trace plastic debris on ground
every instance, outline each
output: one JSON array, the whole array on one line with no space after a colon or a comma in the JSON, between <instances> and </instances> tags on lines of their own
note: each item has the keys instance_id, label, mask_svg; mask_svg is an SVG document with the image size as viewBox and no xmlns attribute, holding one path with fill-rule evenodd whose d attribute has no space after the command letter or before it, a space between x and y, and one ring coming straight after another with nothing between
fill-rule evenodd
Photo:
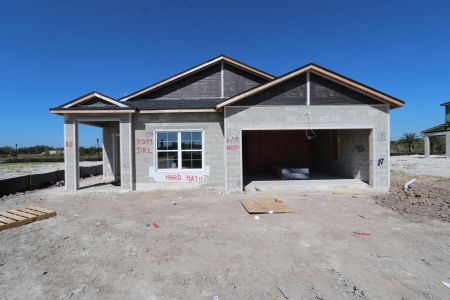
<instances>
[{"instance_id":1,"label":"plastic debris on ground","mask_svg":"<svg viewBox=\"0 0 450 300\"><path fill-rule=\"evenodd\" d=\"M148 229L150 226L150 224L148 223L144 223L144 229Z\"/></svg>"},{"instance_id":2,"label":"plastic debris on ground","mask_svg":"<svg viewBox=\"0 0 450 300\"><path fill-rule=\"evenodd\" d=\"M353 232L355 234L359 236L370 236L370 233L364 232L355 232L357 231Z\"/></svg>"},{"instance_id":3,"label":"plastic debris on ground","mask_svg":"<svg viewBox=\"0 0 450 300\"><path fill-rule=\"evenodd\" d=\"M443 281L443 283L442 281L443 285L450 289L450 283Z\"/></svg>"},{"instance_id":4,"label":"plastic debris on ground","mask_svg":"<svg viewBox=\"0 0 450 300\"><path fill-rule=\"evenodd\" d=\"M417 179L415 178L405 183L403 189L406 191Z\"/></svg>"},{"instance_id":5,"label":"plastic debris on ground","mask_svg":"<svg viewBox=\"0 0 450 300\"><path fill-rule=\"evenodd\" d=\"M268 211L268 214L273 214L274 212L275 211L272 210Z\"/></svg>"},{"instance_id":6,"label":"plastic debris on ground","mask_svg":"<svg viewBox=\"0 0 450 300\"><path fill-rule=\"evenodd\" d=\"M260 220L260 216L255 216L254 219L256 220Z\"/></svg>"},{"instance_id":7,"label":"plastic debris on ground","mask_svg":"<svg viewBox=\"0 0 450 300\"><path fill-rule=\"evenodd\" d=\"M153 222L152 227L156 229L160 227L160 225L156 223L154 223Z\"/></svg>"}]
</instances>

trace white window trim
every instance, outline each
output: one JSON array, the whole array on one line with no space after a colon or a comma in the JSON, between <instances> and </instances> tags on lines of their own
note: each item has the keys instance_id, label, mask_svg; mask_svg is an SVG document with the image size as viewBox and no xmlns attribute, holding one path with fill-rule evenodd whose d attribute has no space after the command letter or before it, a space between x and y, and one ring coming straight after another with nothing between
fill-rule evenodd
<instances>
[{"instance_id":1,"label":"white window trim","mask_svg":"<svg viewBox=\"0 0 450 300\"><path fill-rule=\"evenodd\" d=\"M155 130L153 133L154 147L154 161L155 171L161 173L168 173L179 172L183 173L202 172L205 170L205 131L202 129L163 129L159 130ZM192 168L188 169L186 168L182 168L182 159L181 138L181 132L200 132L202 139L202 147L201 151L202 155L202 168ZM169 150L165 152L177 152L178 158L178 168L174 169L159 169L158 163L157 134L161 132L177 132L177 136L178 150ZM164 152L164 150L160 150L160 152ZM192 150L196 151L200 152L200 150ZM189 151L188 149L183 151Z\"/></svg>"}]
</instances>

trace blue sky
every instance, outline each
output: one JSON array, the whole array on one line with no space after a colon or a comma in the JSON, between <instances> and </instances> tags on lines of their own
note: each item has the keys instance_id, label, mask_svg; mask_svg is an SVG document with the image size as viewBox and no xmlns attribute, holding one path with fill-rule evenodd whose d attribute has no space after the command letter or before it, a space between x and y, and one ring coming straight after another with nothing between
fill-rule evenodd
<instances>
[{"instance_id":1,"label":"blue sky","mask_svg":"<svg viewBox=\"0 0 450 300\"><path fill-rule=\"evenodd\" d=\"M93 90L118 98L221 54L225 54L278 76L311 61L406 101L407 105L391 113L392 139L397 138L406 132L416 132L444 122L444 109L438 105L450 99L450 1L208 1L84 1L2 0L0 4L0 146L18 144L23 147L38 144L63 146L63 117L48 114L48 108L56 106ZM80 131L80 145L93 146L97 137L101 137L100 130L83 127Z\"/></svg>"}]
</instances>

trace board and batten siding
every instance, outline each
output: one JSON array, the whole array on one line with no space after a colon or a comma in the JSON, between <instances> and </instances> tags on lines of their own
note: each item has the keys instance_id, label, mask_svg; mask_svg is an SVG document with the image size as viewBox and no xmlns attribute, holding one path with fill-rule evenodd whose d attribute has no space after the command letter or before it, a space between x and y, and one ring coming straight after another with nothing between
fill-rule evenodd
<instances>
[{"instance_id":1,"label":"board and batten siding","mask_svg":"<svg viewBox=\"0 0 450 300\"><path fill-rule=\"evenodd\" d=\"M306 76L304 74L288 80L275 86L244 99L231 105L233 106L248 106L271 105L306 105Z\"/></svg>"}]
</instances>

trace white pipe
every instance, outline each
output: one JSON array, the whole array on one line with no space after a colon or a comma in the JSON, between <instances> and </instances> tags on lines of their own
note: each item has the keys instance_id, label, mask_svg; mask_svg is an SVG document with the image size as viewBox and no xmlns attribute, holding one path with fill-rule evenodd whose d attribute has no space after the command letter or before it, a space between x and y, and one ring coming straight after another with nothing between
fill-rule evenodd
<instances>
[{"instance_id":1,"label":"white pipe","mask_svg":"<svg viewBox=\"0 0 450 300\"><path fill-rule=\"evenodd\" d=\"M410 186L412 184L418 179L415 178L411 180L406 183L405 184L403 189L406 191Z\"/></svg>"}]
</instances>

